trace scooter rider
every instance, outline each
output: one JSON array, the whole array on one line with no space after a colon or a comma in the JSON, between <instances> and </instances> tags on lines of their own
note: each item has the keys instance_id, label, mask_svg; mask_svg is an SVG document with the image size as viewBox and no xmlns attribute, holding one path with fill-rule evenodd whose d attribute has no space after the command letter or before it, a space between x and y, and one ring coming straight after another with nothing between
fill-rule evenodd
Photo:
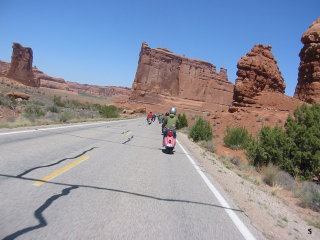
<instances>
[{"instance_id":1,"label":"scooter rider","mask_svg":"<svg viewBox=\"0 0 320 240\"><path fill-rule=\"evenodd\" d=\"M148 118L152 119L153 115L151 111L147 116L147 120Z\"/></svg>"},{"instance_id":2,"label":"scooter rider","mask_svg":"<svg viewBox=\"0 0 320 240\"><path fill-rule=\"evenodd\" d=\"M165 118L162 126L164 130L163 129L164 135L165 138L167 133L167 132L169 129L173 131L174 135L174 138L176 138L176 130L179 123L179 120L176 114L177 111L175 107L172 107L169 112L170 112L169 116Z\"/></svg>"}]
</instances>

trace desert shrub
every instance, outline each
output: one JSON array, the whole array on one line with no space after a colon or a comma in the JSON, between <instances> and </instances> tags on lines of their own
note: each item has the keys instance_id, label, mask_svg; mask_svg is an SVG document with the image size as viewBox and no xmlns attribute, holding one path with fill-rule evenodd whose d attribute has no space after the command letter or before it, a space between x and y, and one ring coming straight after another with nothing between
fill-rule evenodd
<instances>
[{"instance_id":1,"label":"desert shrub","mask_svg":"<svg viewBox=\"0 0 320 240\"><path fill-rule=\"evenodd\" d=\"M272 128L268 127L263 127L258 134L258 139L251 141L247 148L247 155L251 163L256 166L265 166L271 163L279 166L283 170L294 176L298 176L304 179L311 179L312 177L320 175L320 104L315 104L310 107L303 105L294 111L294 117L289 116L285 124L285 129L277 127Z\"/></svg>"},{"instance_id":2,"label":"desert shrub","mask_svg":"<svg viewBox=\"0 0 320 240\"><path fill-rule=\"evenodd\" d=\"M54 96L53 98L53 102L56 106L61 107L65 107L65 103L61 98L61 96Z\"/></svg>"},{"instance_id":3,"label":"desert shrub","mask_svg":"<svg viewBox=\"0 0 320 240\"><path fill-rule=\"evenodd\" d=\"M289 174L283 171L280 171L276 174L275 179L275 183L285 189L290 191L294 190L295 187L297 183L296 182L294 178Z\"/></svg>"},{"instance_id":4,"label":"desert shrub","mask_svg":"<svg viewBox=\"0 0 320 240\"><path fill-rule=\"evenodd\" d=\"M181 114L178 114L178 120L179 120L178 124L177 129L180 129L188 126L188 123L185 113Z\"/></svg>"},{"instance_id":5,"label":"desert shrub","mask_svg":"<svg viewBox=\"0 0 320 240\"><path fill-rule=\"evenodd\" d=\"M59 119L58 113L49 111L45 114L44 119L45 119L52 122L57 122Z\"/></svg>"},{"instance_id":6,"label":"desert shrub","mask_svg":"<svg viewBox=\"0 0 320 240\"><path fill-rule=\"evenodd\" d=\"M239 166L241 163L241 159L239 157L233 156L229 158L229 161L233 164L237 166Z\"/></svg>"},{"instance_id":7,"label":"desert shrub","mask_svg":"<svg viewBox=\"0 0 320 240\"><path fill-rule=\"evenodd\" d=\"M265 126L259 131L257 140L253 139L250 141L246 148L246 153L248 157L251 164L258 167L266 166L270 164L273 164L278 166L282 169L288 172L295 177L297 170L292 161L291 160L290 150L293 144L292 140L287 138L285 131L282 128L278 127L271 128L267 126Z\"/></svg>"},{"instance_id":8,"label":"desert shrub","mask_svg":"<svg viewBox=\"0 0 320 240\"><path fill-rule=\"evenodd\" d=\"M108 105L110 106L103 106L99 107L99 112L102 117L109 118L114 118L119 117L119 113L118 108L113 105Z\"/></svg>"},{"instance_id":9,"label":"desert shrub","mask_svg":"<svg viewBox=\"0 0 320 240\"><path fill-rule=\"evenodd\" d=\"M58 113L59 111L57 107L58 106L52 105L54 106L49 106L45 109L48 111L54 113Z\"/></svg>"},{"instance_id":10,"label":"desert shrub","mask_svg":"<svg viewBox=\"0 0 320 240\"><path fill-rule=\"evenodd\" d=\"M17 104L18 104L16 100L12 98L9 98L9 97L2 94L0 94L0 105L1 105L5 107L7 107L13 110L16 108Z\"/></svg>"},{"instance_id":11,"label":"desert shrub","mask_svg":"<svg viewBox=\"0 0 320 240\"><path fill-rule=\"evenodd\" d=\"M42 102L38 100L36 100L31 103L34 105L44 106L45 104Z\"/></svg>"},{"instance_id":12,"label":"desert shrub","mask_svg":"<svg viewBox=\"0 0 320 240\"><path fill-rule=\"evenodd\" d=\"M280 171L278 167L272 164L269 164L268 166L263 169L263 179L262 179L266 184L270 186L274 186L277 185L276 178L278 174Z\"/></svg>"},{"instance_id":13,"label":"desert shrub","mask_svg":"<svg viewBox=\"0 0 320 240\"><path fill-rule=\"evenodd\" d=\"M215 146L211 140L207 140L209 141L201 141L199 142L200 146L201 146L210 152L214 153L216 150Z\"/></svg>"},{"instance_id":14,"label":"desert shrub","mask_svg":"<svg viewBox=\"0 0 320 240\"><path fill-rule=\"evenodd\" d=\"M189 133L189 137L193 139L196 143L197 142L201 140L208 141L212 139L212 130L210 125L208 121L204 120L200 117L192 126Z\"/></svg>"},{"instance_id":15,"label":"desert shrub","mask_svg":"<svg viewBox=\"0 0 320 240\"><path fill-rule=\"evenodd\" d=\"M304 182L303 186L295 192L295 195L299 198L301 202L300 205L303 207L307 207L319 212L320 210L320 186L316 185L315 183L309 182Z\"/></svg>"},{"instance_id":16,"label":"desert shrub","mask_svg":"<svg viewBox=\"0 0 320 240\"><path fill-rule=\"evenodd\" d=\"M24 108L25 114L23 115L27 118L32 119L41 117L45 115L45 114L40 107L31 105L25 106L25 110Z\"/></svg>"},{"instance_id":17,"label":"desert shrub","mask_svg":"<svg viewBox=\"0 0 320 240\"><path fill-rule=\"evenodd\" d=\"M291 149L291 154L292 162L297 166L298 170L297 174L306 179L310 179L314 176L320 176L320 104L315 104L309 107L307 105L303 105L299 108L294 111L294 118L289 116L285 124L286 132L289 139L292 139L293 145Z\"/></svg>"},{"instance_id":18,"label":"desert shrub","mask_svg":"<svg viewBox=\"0 0 320 240\"><path fill-rule=\"evenodd\" d=\"M64 122L64 123L72 119L73 118L71 113L69 112L64 112L59 115L59 120L60 122Z\"/></svg>"},{"instance_id":19,"label":"desert shrub","mask_svg":"<svg viewBox=\"0 0 320 240\"><path fill-rule=\"evenodd\" d=\"M233 149L242 149L246 147L251 139L250 135L247 130L246 128L242 127L233 128L227 127L227 133L223 140L225 145L230 148Z\"/></svg>"}]
</instances>

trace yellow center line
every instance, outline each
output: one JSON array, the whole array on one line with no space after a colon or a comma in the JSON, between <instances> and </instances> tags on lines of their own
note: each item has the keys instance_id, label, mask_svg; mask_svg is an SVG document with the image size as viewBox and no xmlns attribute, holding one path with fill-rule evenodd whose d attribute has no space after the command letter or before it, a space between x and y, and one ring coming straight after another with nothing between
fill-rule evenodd
<instances>
[{"instance_id":1,"label":"yellow center line","mask_svg":"<svg viewBox=\"0 0 320 240\"><path fill-rule=\"evenodd\" d=\"M128 135L132 134L132 131L127 131L129 132L124 133L124 136L128 136Z\"/></svg>"},{"instance_id":2,"label":"yellow center line","mask_svg":"<svg viewBox=\"0 0 320 240\"><path fill-rule=\"evenodd\" d=\"M46 176L40 180L33 183L33 185L37 186L41 185L47 181L51 180L52 179L66 171L80 163L88 159L89 159L89 155L84 155L71 163L61 168L50 174Z\"/></svg>"}]
</instances>

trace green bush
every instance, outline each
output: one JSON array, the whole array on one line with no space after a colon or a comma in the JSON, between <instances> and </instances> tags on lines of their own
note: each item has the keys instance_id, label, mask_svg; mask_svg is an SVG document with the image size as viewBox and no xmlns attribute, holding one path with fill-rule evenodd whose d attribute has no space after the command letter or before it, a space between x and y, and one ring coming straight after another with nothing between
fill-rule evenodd
<instances>
[{"instance_id":1,"label":"green bush","mask_svg":"<svg viewBox=\"0 0 320 240\"><path fill-rule=\"evenodd\" d=\"M53 101L54 104L59 107L65 107L65 103L61 98L61 96L54 96Z\"/></svg>"},{"instance_id":2,"label":"green bush","mask_svg":"<svg viewBox=\"0 0 320 240\"><path fill-rule=\"evenodd\" d=\"M200 140L208 141L212 139L212 130L209 122L205 120L204 120L200 117L192 126L189 133L189 137L193 139L195 142L202 141Z\"/></svg>"},{"instance_id":3,"label":"green bush","mask_svg":"<svg viewBox=\"0 0 320 240\"><path fill-rule=\"evenodd\" d=\"M294 111L294 118L289 116L285 124L286 131L288 138L292 139L293 145L290 152L291 154L291 158L294 163L298 168L298 175L302 176L305 179L310 179L314 176L320 176L320 104L315 104L309 107L307 105L303 105L299 108Z\"/></svg>"},{"instance_id":4,"label":"green bush","mask_svg":"<svg viewBox=\"0 0 320 240\"><path fill-rule=\"evenodd\" d=\"M100 106L99 108L99 112L102 117L109 118L114 118L119 117L119 115L118 108L113 105L108 105L110 106Z\"/></svg>"},{"instance_id":5,"label":"green bush","mask_svg":"<svg viewBox=\"0 0 320 240\"><path fill-rule=\"evenodd\" d=\"M46 109L47 111L55 113L58 113L59 111L57 107L58 106L52 105L54 106L48 106Z\"/></svg>"},{"instance_id":6,"label":"green bush","mask_svg":"<svg viewBox=\"0 0 320 240\"><path fill-rule=\"evenodd\" d=\"M223 140L225 145L230 148L233 149L244 149L248 144L251 140L250 134L248 132L246 128L242 127L233 128L227 127L227 133Z\"/></svg>"},{"instance_id":7,"label":"green bush","mask_svg":"<svg viewBox=\"0 0 320 240\"><path fill-rule=\"evenodd\" d=\"M32 105L30 106L26 106L24 110L25 112L24 116L27 118L32 119L41 117L45 115L45 114L40 107L36 106L32 106Z\"/></svg>"},{"instance_id":8,"label":"green bush","mask_svg":"<svg viewBox=\"0 0 320 240\"><path fill-rule=\"evenodd\" d=\"M0 94L0 105L5 106L3 107L7 107L13 110L15 109L18 104L16 100L13 98L9 98L9 97L2 94Z\"/></svg>"},{"instance_id":9,"label":"green bush","mask_svg":"<svg viewBox=\"0 0 320 240\"><path fill-rule=\"evenodd\" d=\"M304 179L310 179L313 177L320 175L320 104L315 104L309 107L304 105L294 111L294 117L289 116L285 124L285 130L277 126L273 128L267 127L263 127L258 134L258 140L251 140L247 147L247 152L246 153L251 163L256 166L265 166L272 163L278 166L283 170L289 173L293 176L298 176Z\"/></svg>"},{"instance_id":10,"label":"green bush","mask_svg":"<svg viewBox=\"0 0 320 240\"><path fill-rule=\"evenodd\" d=\"M59 115L59 120L60 122L64 122L64 123L72 119L72 117L71 113L67 112L64 112Z\"/></svg>"},{"instance_id":11,"label":"green bush","mask_svg":"<svg viewBox=\"0 0 320 240\"><path fill-rule=\"evenodd\" d=\"M178 114L178 120L179 120L178 124L177 129L182 129L180 128L188 127L188 123L185 113L181 114Z\"/></svg>"}]
</instances>

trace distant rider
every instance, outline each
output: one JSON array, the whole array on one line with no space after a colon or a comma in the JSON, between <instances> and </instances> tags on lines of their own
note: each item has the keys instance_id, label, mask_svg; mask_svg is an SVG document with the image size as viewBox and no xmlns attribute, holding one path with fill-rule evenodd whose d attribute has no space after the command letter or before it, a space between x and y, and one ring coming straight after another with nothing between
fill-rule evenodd
<instances>
[{"instance_id":1,"label":"distant rider","mask_svg":"<svg viewBox=\"0 0 320 240\"><path fill-rule=\"evenodd\" d=\"M179 123L178 116L177 118L176 111L177 113L176 108L172 107L169 112L170 112L169 116L165 117L164 121L162 125L163 129L164 137L166 137L167 133L168 130L172 130L174 134L174 138L176 138L176 130Z\"/></svg>"},{"instance_id":2,"label":"distant rider","mask_svg":"<svg viewBox=\"0 0 320 240\"><path fill-rule=\"evenodd\" d=\"M149 118L152 119L153 115L151 111L147 116L147 121Z\"/></svg>"}]
</instances>

